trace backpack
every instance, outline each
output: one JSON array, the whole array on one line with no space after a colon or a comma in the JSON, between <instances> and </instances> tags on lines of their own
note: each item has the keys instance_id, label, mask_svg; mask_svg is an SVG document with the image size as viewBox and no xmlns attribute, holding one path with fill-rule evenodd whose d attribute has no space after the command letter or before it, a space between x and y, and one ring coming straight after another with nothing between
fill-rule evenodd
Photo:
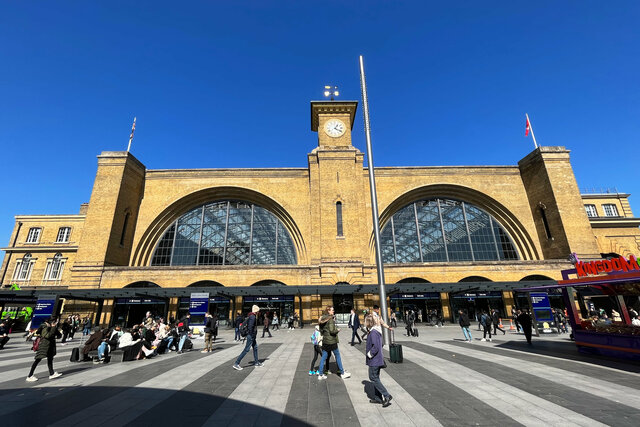
<instances>
[{"instance_id":1,"label":"backpack","mask_svg":"<svg viewBox=\"0 0 640 427\"><path fill-rule=\"evenodd\" d=\"M319 331L314 331L310 338L314 346L317 345L319 345L321 340L321 335Z\"/></svg>"},{"instance_id":2,"label":"backpack","mask_svg":"<svg viewBox=\"0 0 640 427\"><path fill-rule=\"evenodd\" d=\"M249 318L248 318L242 322L239 326L239 332L241 337L245 337L250 334L248 322L249 324Z\"/></svg>"}]
</instances>

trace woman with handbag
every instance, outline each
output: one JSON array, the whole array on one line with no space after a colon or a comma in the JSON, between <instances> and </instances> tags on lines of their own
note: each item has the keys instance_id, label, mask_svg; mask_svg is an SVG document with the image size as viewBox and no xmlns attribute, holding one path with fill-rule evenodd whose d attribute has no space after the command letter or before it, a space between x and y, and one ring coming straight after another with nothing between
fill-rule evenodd
<instances>
[{"instance_id":1,"label":"woman with handbag","mask_svg":"<svg viewBox=\"0 0 640 427\"><path fill-rule=\"evenodd\" d=\"M38 380L38 378L34 376L35 369L42 359L46 358L49 372L49 379L54 379L59 377L63 374L54 371L53 366L53 359L56 353L56 338L62 336L58 330L58 323L56 318L51 318L43 323L39 331L39 341L33 345L36 351L35 360L31 367L29 374L25 381L34 382Z\"/></svg>"},{"instance_id":2,"label":"woman with handbag","mask_svg":"<svg viewBox=\"0 0 640 427\"><path fill-rule=\"evenodd\" d=\"M391 403L392 397L380 381L380 369L387 367L383 357L382 346L382 330L380 325L376 323L372 315L367 315L365 319L365 325L369 332L366 349L366 362L369 372L369 380L373 383L375 391L376 399L371 399L370 403L382 404L383 407L388 407Z\"/></svg>"}]
</instances>

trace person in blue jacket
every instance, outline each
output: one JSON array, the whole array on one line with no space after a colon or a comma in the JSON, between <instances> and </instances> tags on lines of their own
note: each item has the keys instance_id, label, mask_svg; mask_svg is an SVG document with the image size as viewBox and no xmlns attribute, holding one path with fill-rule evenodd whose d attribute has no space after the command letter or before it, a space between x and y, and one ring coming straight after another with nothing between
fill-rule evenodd
<instances>
[{"instance_id":1,"label":"person in blue jacket","mask_svg":"<svg viewBox=\"0 0 640 427\"><path fill-rule=\"evenodd\" d=\"M368 367L370 381L374 384L376 399L371 399L370 402L378 404L381 403L383 407L388 407L391 403L392 397L388 392L380 380L380 369L386 366L383 356L382 345L382 330L380 325L375 322L372 315L365 316L365 326L369 332L367 341L366 352L366 363Z\"/></svg>"}]
</instances>

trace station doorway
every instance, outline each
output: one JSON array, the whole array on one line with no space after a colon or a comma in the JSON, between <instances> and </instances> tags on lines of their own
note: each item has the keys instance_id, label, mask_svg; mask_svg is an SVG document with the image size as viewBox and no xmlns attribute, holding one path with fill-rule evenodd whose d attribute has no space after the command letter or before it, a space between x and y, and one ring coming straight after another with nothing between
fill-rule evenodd
<instances>
[{"instance_id":1,"label":"station doorway","mask_svg":"<svg viewBox=\"0 0 640 427\"><path fill-rule=\"evenodd\" d=\"M452 307L452 322L457 323L459 316L458 311L461 309L465 311L471 321L479 321L481 315L483 310L488 312L492 309L496 309L501 318L505 318L505 309L501 291L490 291L488 292L476 292L454 293L449 294Z\"/></svg>"},{"instance_id":2,"label":"station doorway","mask_svg":"<svg viewBox=\"0 0 640 427\"><path fill-rule=\"evenodd\" d=\"M442 314L442 306L439 292L426 292L428 293L410 294L395 294L390 296L390 305L392 312L394 312L398 321L405 321L408 310L414 310L416 317L416 323L423 323L434 324L438 316Z\"/></svg>"},{"instance_id":3,"label":"station doorway","mask_svg":"<svg viewBox=\"0 0 640 427\"><path fill-rule=\"evenodd\" d=\"M150 311L154 317L159 316L164 317L167 322L166 318L168 310L168 302L164 300L155 298L117 298L114 308L114 314L111 322L111 326L131 327L131 326L142 323L148 311Z\"/></svg>"}]
</instances>

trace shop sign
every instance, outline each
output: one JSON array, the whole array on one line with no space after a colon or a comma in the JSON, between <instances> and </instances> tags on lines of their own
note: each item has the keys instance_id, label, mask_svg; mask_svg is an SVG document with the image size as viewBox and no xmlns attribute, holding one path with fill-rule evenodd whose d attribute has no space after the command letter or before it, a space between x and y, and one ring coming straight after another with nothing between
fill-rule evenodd
<instances>
[{"instance_id":1,"label":"shop sign","mask_svg":"<svg viewBox=\"0 0 640 427\"><path fill-rule=\"evenodd\" d=\"M35 307L31 325L31 329L37 329L42 323L53 315L54 310L56 302L56 295L41 295L38 299Z\"/></svg>"},{"instance_id":2,"label":"shop sign","mask_svg":"<svg viewBox=\"0 0 640 427\"><path fill-rule=\"evenodd\" d=\"M438 299L440 298L440 294L436 292L426 292L428 293L406 294L395 294L390 296L391 299Z\"/></svg>"},{"instance_id":3,"label":"shop sign","mask_svg":"<svg viewBox=\"0 0 640 427\"><path fill-rule=\"evenodd\" d=\"M540 325L544 333L552 333L550 322L553 322L553 311L552 311L547 293L535 293L531 292L530 295L531 303L534 315L535 320L539 323L539 329Z\"/></svg>"},{"instance_id":4,"label":"shop sign","mask_svg":"<svg viewBox=\"0 0 640 427\"><path fill-rule=\"evenodd\" d=\"M586 262L579 261L576 256L575 266L578 277L595 276L604 273L621 272L636 271L640 271L640 267L637 259L634 255L630 255L628 260L623 256L622 256L608 260L601 260Z\"/></svg>"},{"instance_id":5,"label":"shop sign","mask_svg":"<svg viewBox=\"0 0 640 427\"><path fill-rule=\"evenodd\" d=\"M192 315L202 315L208 313L209 297L209 293L191 293L190 297L189 308L189 313Z\"/></svg>"},{"instance_id":6,"label":"shop sign","mask_svg":"<svg viewBox=\"0 0 640 427\"><path fill-rule=\"evenodd\" d=\"M164 301L151 298L118 298L116 301L117 304L128 304L132 305L143 304L164 304Z\"/></svg>"},{"instance_id":7,"label":"shop sign","mask_svg":"<svg viewBox=\"0 0 640 427\"><path fill-rule=\"evenodd\" d=\"M290 302L294 301L294 297L292 296L283 296L263 297L252 297L248 296L243 298L245 303L254 302L260 303L277 302Z\"/></svg>"}]
</instances>

